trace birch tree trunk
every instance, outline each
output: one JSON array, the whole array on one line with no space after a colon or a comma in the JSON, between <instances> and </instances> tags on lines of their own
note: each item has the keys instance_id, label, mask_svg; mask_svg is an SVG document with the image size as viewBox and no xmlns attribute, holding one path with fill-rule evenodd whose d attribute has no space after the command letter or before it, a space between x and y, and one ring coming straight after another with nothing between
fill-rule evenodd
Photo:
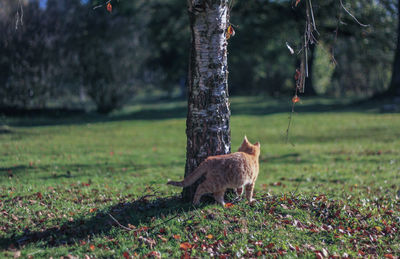
<instances>
[{"instance_id":1,"label":"birch tree trunk","mask_svg":"<svg viewBox=\"0 0 400 259\"><path fill-rule=\"evenodd\" d=\"M191 48L188 79L188 103L187 126L186 132L187 136L187 153L185 171L185 177L193 172L202 161L209 156L225 154L230 153L230 124L229 126L230 113L228 97L227 45L226 30L229 23L229 15L228 0L188 0L188 5L191 33ZM201 180L189 187L184 188L182 194L183 199L187 201L191 201L198 185Z\"/></svg>"}]
</instances>

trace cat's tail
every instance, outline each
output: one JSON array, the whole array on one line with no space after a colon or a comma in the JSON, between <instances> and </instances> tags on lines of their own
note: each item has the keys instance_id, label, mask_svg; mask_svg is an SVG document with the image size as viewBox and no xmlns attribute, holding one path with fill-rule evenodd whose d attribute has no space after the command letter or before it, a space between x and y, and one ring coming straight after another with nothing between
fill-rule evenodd
<instances>
[{"instance_id":1,"label":"cat's tail","mask_svg":"<svg viewBox=\"0 0 400 259\"><path fill-rule=\"evenodd\" d=\"M193 173L188 176L184 178L184 180L179 182L173 181L168 181L167 184L176 186L181 187L186 187L191 185L199 179L206 171L202 169L205 167L199 166Z\"/></svg>"}]
</instances>

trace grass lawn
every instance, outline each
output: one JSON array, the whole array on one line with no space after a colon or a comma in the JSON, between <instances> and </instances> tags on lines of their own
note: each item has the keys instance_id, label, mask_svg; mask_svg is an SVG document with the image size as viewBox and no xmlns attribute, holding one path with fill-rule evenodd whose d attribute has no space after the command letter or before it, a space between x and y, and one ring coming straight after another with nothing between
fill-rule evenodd
<instances>
[{"instance_id":1,"label":"grass lawn","mask_svg":"<svg viewBox=\"0 0 400 259\"><path fill-rule=\"evenodd\" d=\"M379 112L382 103L349 105L344 101L340 102L324 99L307 100L297 106L290 134L290 143L285 143L289 104L257 97L232 98L232 150L236 151L245 134L251 142L261 141L260 173L256 185L256 203L251 205L242 200L224 208L208 201L197 208L178 200L181 189L165 185L168 179L181 180L184 172L186 140L185 131L185 101L140 103L108 116L93 115L25 118L0 118L6 126L0 127L0 257L57 258L120 257L214 257L299 256L318 257L341 256L359 257L370 255L392 258L400 255L400 159L400 114Z\"/></svg>"}]
</instances>

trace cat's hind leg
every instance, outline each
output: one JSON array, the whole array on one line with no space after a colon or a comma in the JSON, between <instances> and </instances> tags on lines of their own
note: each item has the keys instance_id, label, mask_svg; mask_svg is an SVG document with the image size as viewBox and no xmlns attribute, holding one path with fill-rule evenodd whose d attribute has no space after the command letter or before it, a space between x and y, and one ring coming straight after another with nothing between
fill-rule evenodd
<instances>
[{"instance_id":1,"label":"cat's hind leg","mask_svg":"<svg viewBox=\"0 0 400 259\"><path fill-rule=\"evenodd\" d=\"M253 197L254 185L254 183L250 183L252 184L248 184L245 186L246 192L246 197L250 203L254 202L255 200L251 197Z\"/></svg>"},{"instance_id":2,"label":"cat's hind leg","mask_svg":"<svg viewBox=\"0 0 400 259\"><path fill-rule=\"evenodd\" d=\"M196 192L194 196L193 203L194 205L198 205L200 202L200 198L205 194L210 192L207 187L206 182L202 182L197 188Z\"/></svg>"},{"instance_id":3,"label":"cat's hind leg","mask_svg":"<svg viewBox=\"0 0 400 259\"><path fill-rule=\"evenodd\" d=\"M243 186L241 186L237 188L236 187L235 192L236 196L234 200L236 201L240 201L242 198L243 190Z\"/></svg>"},{"instance_id":4,"label":"cat's hind leg","mask_svg":"<svg viewBox=\"0 0 400 259\"><path fill-rule=\"evenodd\" d=\"M224 198L225 190L222 190L218 191L213 193L213 194L216 201L223 206L225 205Z\"/></svg>"}]
</instances>

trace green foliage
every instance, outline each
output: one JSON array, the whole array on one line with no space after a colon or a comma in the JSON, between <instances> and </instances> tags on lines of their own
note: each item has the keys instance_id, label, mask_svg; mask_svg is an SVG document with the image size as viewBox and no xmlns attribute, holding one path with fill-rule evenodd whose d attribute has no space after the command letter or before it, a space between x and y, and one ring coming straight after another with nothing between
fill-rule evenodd
<instances>
[{"instance_id":1,"label":"green foliage","mask_svg":"<svg viewBox=\"0 0 400 259\"><path fill-rule=\"evenodd\" d=\"M231 22L235 25L236 36L229 40L229 69L231 72L229 76L230 87L232 94L239 93L244 94L266 92L273 95L290 91L294 88L292 79L295 71L295 59L291 57L285 43L286 41L291 42L300 39L300 31L296 29L296 23L292 12L288 3L276 2L255 1L247 2L237 1L234 6L231 13ZM286 16L286 20L281 18Z\"/></svg>"},{"instance_id":2,"label":"green foliage","mask_svg":"<svg viewBox=\"0 0 400 259\"><path fill-rule=\"evenodd\" d=\"M359 21L369 26L360 26L338 3L338 1L325 1L315 8L317 24L321 33L319 38L327 48L332 52L337 64L328 90L328 94L342 96L355 94L363 96L372 94L381 91L387 87L390 79L390 74L396 46L395 45L397 35L396 30L396 1L385 1L373 2L366 0L360 0L355 2L344 2L346 9L350 11ZM336 35L336 28L338 31Z\"/></svg>"},{"instance_id":3,"label":"green foliage","mask_svg":"<svg viewBox=\"0 0 400 259\"><path fill-rule=\"evenodd\" d=\"M236 202L229 209L205 202L201 207L194 208L177 200L180 190L166 185L167 179L181 179L184 171L185 157L185 102L164 103L148 102L127 107L108 116L91 114L77 117L51 118L41 117L30 119L2 118L9 126L0 128L0 214L0 253L2 257L12 257L20 250L22 256L47 257L74 256L121 257L125 254L144 256L156 251L166 258L183 256L186 252L179 247L186 242L194 246L186 250L191 256L206 257L228 254L234 257L257 255L259 251L269 257L277 255L312 257L319 253L333 255L357 257L364 253L382 257L386 254L399 255L399 203L396 197L400 183L399 173L400 127L399 114L379 114L380 103L351 105L349 100L311 99L296 105L297 112L290 137L295 146L284 143L289 104L284 101L232 97L232 128L233 150L237 149L245 133L251 141L261 141L260 173L256 186L257 203L251 206L244 201ZM114 223L108 212L120 223L133 230L127 231Z\"/></svg>"},{"instance_id":4,"label":"green foliage","mask_svg":"<svg viewBox=\"0 0 400 259\"><path fill-rule=\"evenodd\" d=\"M314 80L313 84L316 91L321 94L325 94L330 87L331 82L333 73L334 73L335 67L334 63L332 62L331 55L327 52L327 48L321 42L315 50L315 63L313 69L314 69L313 80Z\"/></svg>"},{"instance_id":5,"label":"green foliage","mask_svg":"<svg viewBox=\"0 0 400 259\"><path fill-rule=\"evenodd\" d=\"M144 42L142 38L144 34L144 29L141 23L134 18L118 13L109 14L103 9L96 9L88 14L83 13L89 12L89 8L82 9L82 15L87 18L82 18L82 33L75 32L81 34L76 38L81 47L78 49L79 55L79 67L76 72L82 80L83 87L95 103L99 112L104 113L108 113L117 108L121 108L124 103L132 98L135 91L141 84L140 79L141 67L145 60L149 55L149 51L143 48ZM130 35L128 37L120 35Z\"/></svg>"},{"instance_id":6,"label":"green foliage","mask_svg":"<svg viewBox=\"0 0 400 259\"><path fill-rule=\"evenodd\" d=\"M0 31L3 36L0 41L0 105L30 108L44 107L61 100L58 105L71 105L73 99L87 105L84 97L89 96L99 111L107 112L120 107L139 92L162 91L170 96L180 93L184 97L190 43L190 31L185 0L162 0L112 1L113 9L112 13L107 12L103 1L94 0L82 5L82 1L48 0L46 8L39 7L38 0L23 2L24 23L15 29L15 15L19 9L18 1L5 0L0 3ZM395 47L398 5L396 0L372 1L367 0L343 1L345 6L360 21L371 26L362 27L341 7L339 0L312 1L318 33L314 35L327 52L324 60L333 53L338 66L325 75L320 74L326 66L320 67L322 58L317 46L317 62L311 68L314 82L324 81L323 92L328 95L340 96L351 95L366 96L384 90L389 83ZM301 37L304 30L304 0L295 9L289 1L235 1L230 14L230 20L237 34L229 40L229 86L231 94L252 94L267 93L272 96L287 95L293 91L294 85L293 77L303 43ZM286 46L287 41L296 53L292 56Z\"/></svg>"},{"instance_id":7,"label":"green foliage","mask_svg":"<svg viewBox=\"0 0 400 259\"><path fill-rule=\"evenodd\" d=\"M50 17L43 15L46 13L39 6L37 1L23 7L25 14L22 24L16 25L15 14L20 8L17 1L4 1L2 4L7 11L0 16L0 29L3 36L0 42L0 65L1 69L0 76L0 106L44 107L49 97L59 93L57 88L58 78L61 77L61 67L71 57L67 54L61 52L64 50L59 48L60 42L66 39L62 34L54 34L55 30L63 30L59 23L55 22ZM56 65L53 60L60 60ZM70 71L67 69L62 73Z\"/></svg>"}]
</instances>

